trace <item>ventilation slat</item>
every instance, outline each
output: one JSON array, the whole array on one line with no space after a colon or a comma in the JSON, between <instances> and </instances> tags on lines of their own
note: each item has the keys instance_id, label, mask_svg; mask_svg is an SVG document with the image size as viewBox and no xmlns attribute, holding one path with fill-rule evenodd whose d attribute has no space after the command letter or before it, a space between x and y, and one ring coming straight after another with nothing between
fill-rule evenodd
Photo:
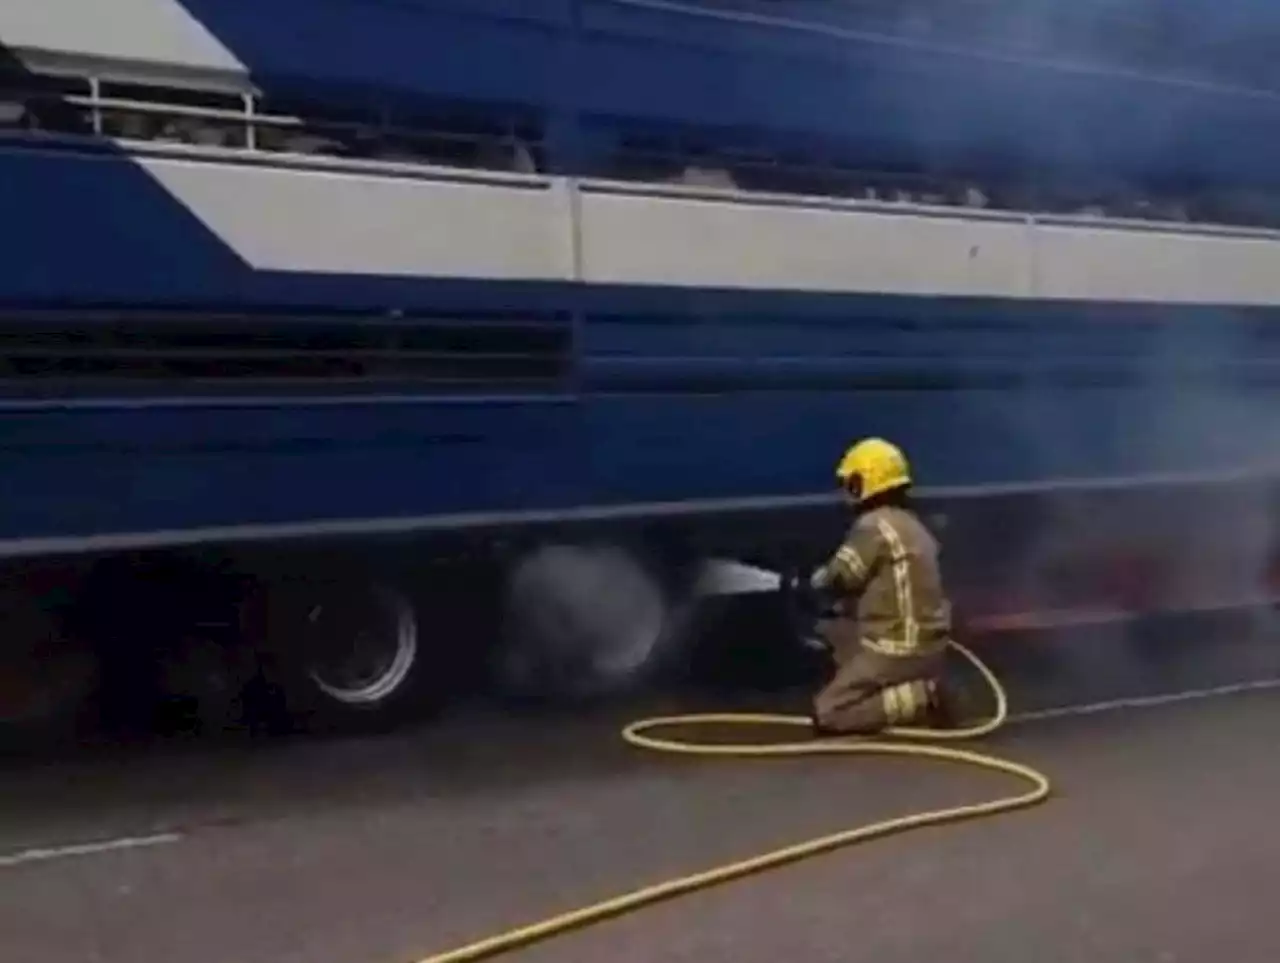
<instances>
[{"instance_id":1,"label":"ventilation slat","mask_svg":"<svg viewBox=\"0 0 1280 963\"><path fill-rule=\"evenodd\" d=\"M395 384L415 392L497 391L512 389L557 392L567 388L573 360L571 325L563 317L525 320L483 318L397 317L278 318L147 316L97 312L78 317L39 315L0 317L0 391L22 394L112 392L115 386L130 394L140 385L182 391L292 389L319 391L357 391Z\"/></svg>"}]
</instances>

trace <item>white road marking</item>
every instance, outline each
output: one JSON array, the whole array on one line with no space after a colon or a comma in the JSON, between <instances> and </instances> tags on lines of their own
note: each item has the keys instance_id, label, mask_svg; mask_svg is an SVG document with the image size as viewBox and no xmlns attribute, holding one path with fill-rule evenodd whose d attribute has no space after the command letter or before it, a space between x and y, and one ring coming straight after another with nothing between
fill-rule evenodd
<instances>
[{"instance_id":1,"label":"white road marking","mask_svg":"<svg viewBox=\"0 0 1280 963\"><path fill-rule=\"evenodd\" d=\"M1280 689L1280 677L1143 697L1121 698L1012 714L1009 723L1021 724L1058 718L1089 715L1126 710L1149 709L1180 703L1218 698L1244 693ZM173 844L184 840L184 833L166 832L146 836L118 838L85 843L35 848L0 855L0 870L33 863L98 855L125 850Z\"/></svg>"},{"instance_id":2,"label":"white road marking","mask_svg":"<svg viewBox=\"0 0 1280 963\"><path fill-rule=\"evenodd\" d=\"M95 855L131 849L159 846L178 842L184 838L180 833L167 832L137 837L124 837L85 843L27 849L7 854L0 854L0 868L10 868L26 864Z\"/></svg>"},{"instance_id":3,"label":"white road marking","mask_svg":"<svg viewBox=\"0 0 1280 963\"><path fill-rule=\"evenodd\" d=\"M1183 691L1158 695L1115 699L1083 704L1065 706L1015 714L1010 717L1010 722L1021 723L1073 716L1081 716L1130 709L1145 709L1180 703L1228 696L1242 693L1280 689L1280 677Z\"/></svg>"}]
</instances>

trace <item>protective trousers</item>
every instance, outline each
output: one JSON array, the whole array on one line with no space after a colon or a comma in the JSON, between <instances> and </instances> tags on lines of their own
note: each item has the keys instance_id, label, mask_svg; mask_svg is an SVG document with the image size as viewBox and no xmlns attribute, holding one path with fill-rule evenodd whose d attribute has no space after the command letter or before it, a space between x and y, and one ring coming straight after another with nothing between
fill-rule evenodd
<instances>
[{"instance_id":1,"label":"protective trousers","mask_svg":"<svg viewBox=\"0 0 1280 963\"><path fill-rule=\"evenodd\" d=\"M871 735L891 726L931 724L940 701L939 685L944 657L943 650L917 655L885 655L862 646L856 622L846 619L832 619L818 626L831 648L835 669L830 681L814 698L813 717L816 729L825 734Z\"/></svg>"}]
</instances>

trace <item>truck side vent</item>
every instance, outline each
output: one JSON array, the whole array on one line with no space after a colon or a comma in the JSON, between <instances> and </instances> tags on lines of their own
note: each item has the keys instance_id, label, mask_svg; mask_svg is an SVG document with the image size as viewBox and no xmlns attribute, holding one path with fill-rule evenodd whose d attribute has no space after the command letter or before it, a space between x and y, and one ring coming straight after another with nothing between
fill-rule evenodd
<instances>
[{"instance_id":1,"label":"truck side vent","mask_svg":"<svg viewBox=\"0 0 1280 963\"><path fill-rule=\"evenodd\" d=\"M95 312L74 317L29 315L0 317L0 391L10 395L202 393L407 391L433 394L566 391L572 364L572 328L566 318L518 319L485 317L279 317L259 318Z\"/></svg>"}]
</instances>

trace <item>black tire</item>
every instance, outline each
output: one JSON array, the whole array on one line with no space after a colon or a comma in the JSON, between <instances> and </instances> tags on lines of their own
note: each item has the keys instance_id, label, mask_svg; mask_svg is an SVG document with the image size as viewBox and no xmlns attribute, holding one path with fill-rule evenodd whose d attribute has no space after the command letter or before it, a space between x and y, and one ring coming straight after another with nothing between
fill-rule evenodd
<instances>
[{"instance_id":1,"label":"black tire","mask_svg":"<svg viewBox=\"0 0 1280 963\"><path fill-rule=\"evenodd\" d=\"M450 684L439 650L429 649L422 632L418 606L407 592L387 581L335 580L317 579L265 586L260 603L265 629L260 645L264 679L274 690L288 725L309 732L359 732L382 731L438 711Z\"/></svg>"},{"instance_id":2,"label":"black tire","mask_svg":"<svg viewBox=\"0 0 1280 963\"><path fill-rule=\"evenodd\" d=\"M729 595L709 600L703 611L703 635L691 673L694 684L718 691L774 693L821 684L829 672L830 655L815 640L815 614L808 594L796 589L798 575L793 572L782 572L779 591Z\"/></svg>"},{"instance_id":3,"label":"black tire","mask_svg":"<svg viewBox=\"0 0 1280 963\"><path fill-rule=\"evenodd\" d=\"M500 696L522 705L570 705L630 692L649 684L678 658L688 641L694 602L684 570L632 547L607 544L550 544L536 548L513 564L504 590L498 641L491 653L492 674Z\"/></svg>"},{"instance_id":4,"label":"black tire","mask_svg":"<svg viewBox=\"0 0 1280 963\"><path fill-rule=\"evenodd\" d=\"M96 712L101 668L95 653L68 633L61 619L35 595L8 587L0 595L0 675L5 691L0 696L0 745L18 750L75 742Z\"/></svg>"}]
</instances>

